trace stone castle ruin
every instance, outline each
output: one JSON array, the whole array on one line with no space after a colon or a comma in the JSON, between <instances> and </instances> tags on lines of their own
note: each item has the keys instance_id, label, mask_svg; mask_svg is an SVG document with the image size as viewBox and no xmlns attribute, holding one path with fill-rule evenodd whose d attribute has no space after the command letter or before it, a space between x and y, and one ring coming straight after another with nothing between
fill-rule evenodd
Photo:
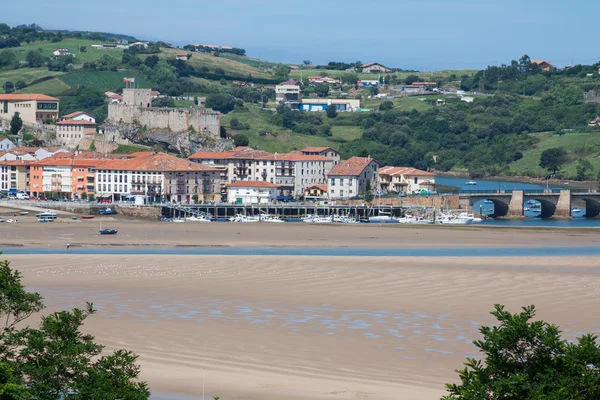
<instances>
[{"instance_id":1,"label":"stone castle ruin","mask_svg":"<svg viewBox=\"0 0 600 400\"><path fill-rule=\"evenodd\" d=\"M108 118L103 127L106 138L118 144L137 143L149 145L158 144L170 150L185 154L190 154L202 148L213 147L220 141L220 125L221 113L208 109L198 107L180 108L152 108L152 89L123 88L123 104L110 103L108 107Z\"/></svg>"}]
</instances>

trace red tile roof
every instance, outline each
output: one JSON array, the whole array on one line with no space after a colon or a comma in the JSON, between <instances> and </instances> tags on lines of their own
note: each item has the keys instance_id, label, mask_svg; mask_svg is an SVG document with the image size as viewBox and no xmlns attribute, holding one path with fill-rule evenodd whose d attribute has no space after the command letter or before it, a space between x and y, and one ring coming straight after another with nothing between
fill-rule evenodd
<instances>
[{"instance_id":1,"label":"red tile roof","mask_svg":"<svg viewBox=\"0 0 600 400\"><path fill-rule=\"evenodd\" d=\"M323 156L318 155L286 154L278 154L274 156L274 160L291 161L318 161L333 162L330 158Z\"/></svg>"},{"instance_id":2,"label":"red tile roof","mask_svg":"<svg viewBox=\"0 0 600 400\"><path fill-rule=\"evenodd\" d=\"M317 152L319 153L328 150L332 150L336 152L336 153L340 153L330 147L306 147L305 149L301 150L303 153L310 152Z\"/></svg>"},{"instance_id":3,"label":"red tile roof","mask_svg":"<svg viewBox=\"0 0 600 400\"><path fill-rule=\"evenodd\" d=\"M328 187L327 185L323 185L317 184L318 185L313 185L309 187L306 188L307 190L311 189L316 188L322 191L326 192L328 191Z\"/></svg>"},{"instance_id":4,"label":"red tile roof","mask_svg":"<svg viewBox=\"0 0 600 400\"><path fill-rule=\"evenodd\" d=\"M151 151L138 151L140 152L135 152L125 155L125 158L133 158L142 156L146 156L154 153Z\"/></svg>"},{"instance_id":5,"label":"red tile roof","mask_svg":"<svg viewBox=\"0 0 600 400\"><path fill-rule=\"evenodd\" d=\"M42 94L0 94L0 101L31 101L35 100L38 101L42 100L49 101L59 101L59 99L49 96Z\"/></svg>"},{"instance_id":6,"label":"red tile roof","mask_svg":"<svg viewBox=\"0 0 600 400\"><path fill-rule=\"evenodd\" d=\"M379 169L379 175L394 175L417 176L434 176L434 174L430 172L421 170L415 168L409 167L402 167L384 166Z\"/></svg>"},{"instance_id":7,"label":"red tile roof","mask_svg":"<svg viewBox=\"0 0 600 400\"><path fill-rule=\"evenodd\" d=\"M22 165L27 166L25 165L29 165L34 161L15 160L2 160L1 162L0 160L0 165L8 165L12 166L13 165L17 166Z\"/></svg>"},{"instance_id":8,"label":"red tile roof","mask_svg":"<svg viewBox=\"0 0 600 400\"><path fill-rule=\"evenodd\" d=\"M83 120L75 120L67 119L69 120L65 120L57 122L56 125L77 125L94 126L97 124L96 123L91 121Z\"/></svg>"},{"instance_id":9,"label":"red tile roof","mask_svg":"<svg viewBox=\"0 0 600 400\"><path fill-rule=\"evenodd\" d=\"M216 152L200 151L193 154L188 158L191 159L229 159L235 152L231 151L227 152Z\"/></svg>"},{"instance_id":10,"label":"red tile roof","mask_svg":"<svg viewBox=\"0 0 600 400\"><path fill-rule=\"evenodd\" d=\"M68 158L54 158L50 157L42 160L31 162L31 165L46 166L66 166L91 167L95 167L99 165L105 161L100 159L82 159L70 157Z\"/></svg>"},{"instance_id":11,"label":"red tile roof","mask_svg":"<svg viewBox=\"0 0 600 400\"><path fill-rule=\"evenodd\" d=\"M273 188L277 188L280 186L269 182L261 181L237 181L226 186L233 187L260 187Z\"/></svg>"},{"instance_id":12,"label":"red tile roof","mask_svg":"<svg viewBox=\"0 0 600 400\"><path fill-rule=\"evenodd\" d=\"M353 157L349 159L341 161L332 168L328 175L329 176L359 176L368 165L372 162L378 162L370 158L360 157Z\"/></svg>"},{"instance_id":13,"label":"red tile roof","mask_svg":"<svg viewBox=\"0 0 600 400\"><path fill-rule=\"evenodd\" d=\"M97 118L93 115L86 112L78 111L65 115L64 115L60 118L65 119L71 119L75 117L84 114L82 115L87 115L95 119Z\"/></svg>"},{"instance_id":14,"label":"red tile roof","mask_svg":"<svg viewBox=\"0 0 600 400\"><path fill-rule=\"evenodd\" d=\"M138 171L171 172L209 172L218 171L217 169L208 167L204 165L192 162L186 159L181 159L165 153L150 153L152 154L136 157L131 159L117 160L105 160L102 164L98 166L98 169L115 170Z\"/></svg>"}]
</instances>

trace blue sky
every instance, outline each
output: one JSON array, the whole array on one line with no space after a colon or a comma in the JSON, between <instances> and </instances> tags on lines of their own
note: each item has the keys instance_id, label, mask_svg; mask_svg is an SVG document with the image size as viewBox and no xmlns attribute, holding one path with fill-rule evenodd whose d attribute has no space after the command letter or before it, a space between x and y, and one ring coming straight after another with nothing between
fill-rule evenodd
<instances>
[{"instance_id":1,"label":"blue sky","mask_svg":"<svg viewBox=\"0 0 600 400\"><path fill-rule=\"evenodd\" d=\"M600 13L600 1L518 0L368 0L322 1L306 0L297 2L281 0L131 0L111 1L67 0L29 0L6 2L0 19L11 25L35 22L48 29L55 28L123 33L149 40L161 39L179 45L190 43L207 43L245 48L250 55L273 61L300 63L306 58L318 64L330 61L378 61L392 67L423 70L482 68L493 64L508 63L526 53L533 59L545 59L558 66L570 65L572 59L577 63L589 64L600 61L600 50L595 20Z\"/></svg>"}]
</instances>

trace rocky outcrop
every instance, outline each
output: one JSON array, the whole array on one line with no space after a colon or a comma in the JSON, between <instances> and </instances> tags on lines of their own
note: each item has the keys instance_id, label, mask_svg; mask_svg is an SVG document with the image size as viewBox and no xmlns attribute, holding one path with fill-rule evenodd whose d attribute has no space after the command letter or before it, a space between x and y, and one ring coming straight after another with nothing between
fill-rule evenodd
<instances>
[{"instance_id":1,"label":"rocky outcrop","mask_svg":"<svg viewBox=\"0 0 600 400\"><path fill-rule=\"evenodd\" d=\"M195 132L192 130L185 132L173 132L165 130L152 130L138 124L117 123L108 121L102 127L105 136L111 141L118 144L129 144L131 143L149 146L159 146L167 151L178 153L184 155L190 155L200 150L211 151L224 151L232 149L234 147L232 139L213 138L213 136Z\"/></svg>"}]
</instances>

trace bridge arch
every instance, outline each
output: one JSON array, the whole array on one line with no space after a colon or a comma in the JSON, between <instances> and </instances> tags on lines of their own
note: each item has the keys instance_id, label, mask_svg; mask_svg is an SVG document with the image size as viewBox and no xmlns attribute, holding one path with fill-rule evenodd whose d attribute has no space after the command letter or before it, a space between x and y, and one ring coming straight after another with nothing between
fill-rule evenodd
<instances>
[{"instance_id":1,"label":"bridge arch","mask_svg":"<svg viewBox=\"0 0 600 400\"><path fill-rule=\"evenodd\" d=\"M509 209L509 204L503 199L490 196L491 197L473 198L471 200L471 207L475 212L480 213L480 207L475 207L475 203L488 200L492 202L494 207L494 210L492 214L489 214L489 217L493 218L504 217L508 215Z\"/></svg>"},{"instance_id":2,"label":"bridge arch","mask_svg":"<svg viewBox=\"0 0 600 400\"><path fill-rule=\"evenodd\" d=\"M539 216L539 217L544 218L550 218L555 215L556 211L556 205L552 200L544 198L536 198L534 197L530 199L532 200L537 200L541 205L541 212Z\"/></svg>"},{"instance_id":3,"label":"bridge arch","mask_svg":"<svg viewBox=\"0 0 600 400\"><path fill-rule=\"evenodd\" d=\"M600 214L600 203L599 199L587 198L580 199L585 201L586 209L585 217L588 218L594 218L599 216Z\"/></svg>"}]
</instances>

